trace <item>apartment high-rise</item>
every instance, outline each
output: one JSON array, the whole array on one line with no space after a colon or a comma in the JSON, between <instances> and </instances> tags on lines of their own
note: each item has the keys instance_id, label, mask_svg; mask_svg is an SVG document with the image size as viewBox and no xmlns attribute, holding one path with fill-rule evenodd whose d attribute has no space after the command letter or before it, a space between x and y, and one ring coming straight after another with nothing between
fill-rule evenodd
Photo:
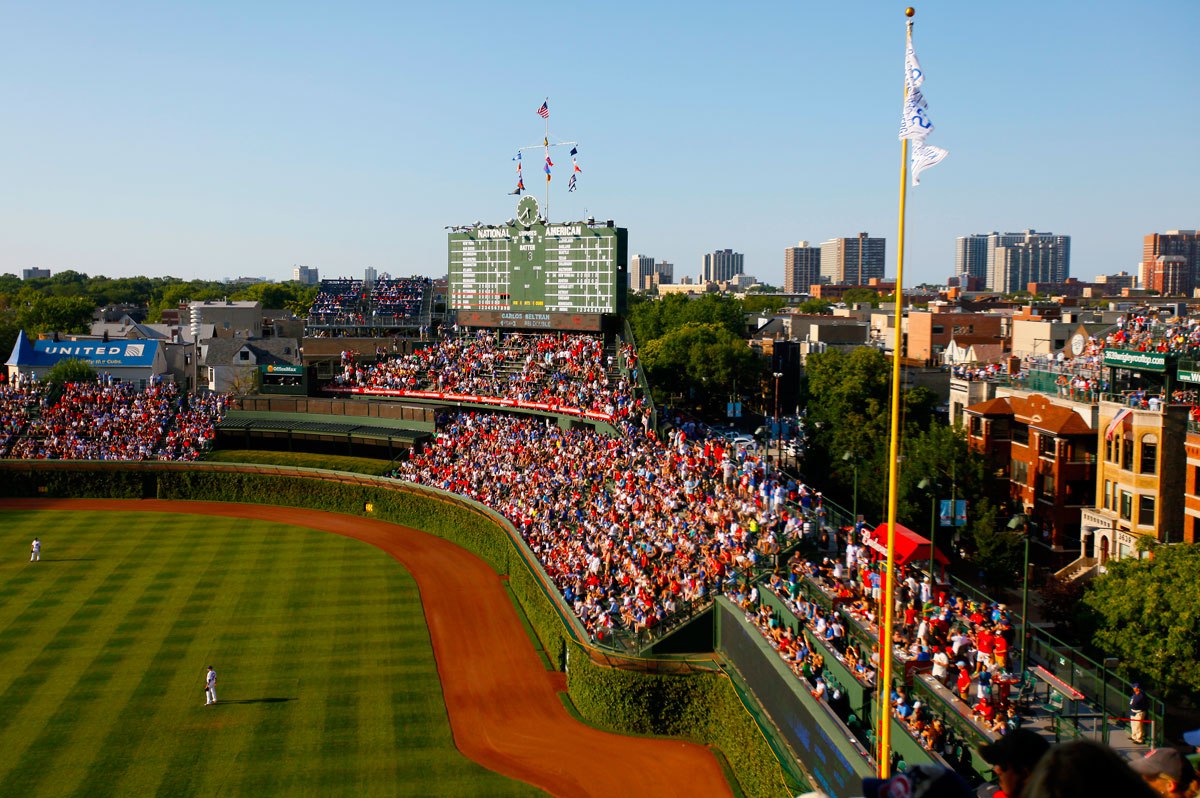
<instances>
[{"instance_id":1,"label":"apartment high-rise","mask_svg":"<svg viewBox=\"0 0 1200 798\"><path fill-rule=\"evenodd\" d=\"M994 248L992 252L994 281L992 290L1008 293L1026 290L1029 283L1061 283L1057 271L1060 260L1058 242L1042 237L1034 237L1028 240Z\"/></svg>"},{"instance_id":2,"label":"apartment high-rise","mask_svg":"<svg viewBox=\"0 0 1200 798\"><path fill-rule=\"evenodd\" d=\"M1038 272L1046 277L1035 282L1062 283L1070 276L1070 236L1035 231L1031 229L1016 233L1004 233L994 232L987 234L987 256L986 269L987 287L994 291L1003 291L1024 290L1024 283L1017 289L1006 289L1001 284L1011 276L1008 272L997 276L996 249L1020 244L1037 245L1032 248L1041 251L1041 244L1048 242L1054 244L1054 260L1047 272Z\"/></svg>"},{"instance_id":3,"label":"apartment high-rise","mask_svg":"<svg viewBox=\"0 0 1200 798\"><path fill-rule=\"evenodd\" d=\"M639 254L633 256L629 265L629 272L633 289L640 292L652 290L653 286L653 278L655 271L655 258Z\"/></svg>"},{"instance_id":4,"label":"apartment high-rise","mask_svg":"<svg viewBox=\"0 0 1200 798\"><path fill-rule=\"evenodd\" d=\"M657 261L655 265L655 270L657 274L659 284L669 285L673 283L673 275L674 267L672 263L665 261Z\"/></svg>"},{"instance_id":5,"label":"apartment high-rise","mask_svg":"<svg viewBox=\"0 0 1200 798\"><path fill-rule=\"evenodd\" d=\"M785 248L784 281L784 292L789 293L807 293L811 286L820 282L821 251L819 247L810 247L808 241L801 240L796 247Z\"/></svg>"},{"instance_id":6,"label":"apartment high-rise","mask_svg":"<svg viewBox=\"0 0 1200 798\"><path fill-rule=\"evenodd\" d=\"M1148 234L1144 237L1143 256L1140 266L1143 287L1165 294L1190 295L1200 280L1200 232L1193 230L1174 230L1163 233Z\"/></svg>"},{"instance_id":7,"label":"apartment high-rise","mask_svg":"<svg viewBox=\"0 0 1200 798\"><path fill-rule=\"evenodd\" d=\"M744 274L744 254L733 252L730 248L703 255L703 281L714 282L726 282L736 275Z\"/></svg>"},{"instance_id":8,"label":"apartment high-rise","mask_svg":"<svg viewBox=\"0 0 1200 798\"><path fill-rule=\"evenodd\" d=\"M988 234L971 234L956 238L955 275L961 279L964 275L986 281L988 272Z\"/></svg>"},{"instance_id":9,"label":"apartment high-rise","mask_svg":"<svg viewBox=\"0 0 1200 798\"><path fill-rule=\"evenodd\" d=\"M868 233L863 232L854 237L836 238L820 243L820 276L832 284L853 285L866 285L871 278L883 279L885 274L885 238L871 238Z\"/></svg>"},{"instance_id":10,"label":"apartment high-rise","mask_svg":"<svg viewBox=\"0 0 1200 798\"><path fill-rule=\"evenodd\" d=\"M293 270L293 281L298 282L304 285L315 285L319 283L319 269L306 266L296 266Z\"/></svg>"}]
</instances>

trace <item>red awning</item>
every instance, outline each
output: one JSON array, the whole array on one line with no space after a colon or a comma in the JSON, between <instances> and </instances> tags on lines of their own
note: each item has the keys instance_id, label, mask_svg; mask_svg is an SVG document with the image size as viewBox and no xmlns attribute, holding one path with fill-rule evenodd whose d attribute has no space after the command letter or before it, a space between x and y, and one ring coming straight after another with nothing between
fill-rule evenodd
<instances>
[{"instance_id":1,"label":"red awning","mask_svg":"<svg viewBox=\"0 0 1200 798\"><path fill-rule=\"evenodd\" d=\"M929 562L931 546L929 539L901 525L897 525L895 539L895 561L898 566L913 563ZM888 525L884 523L870 531L866 545L881 556L886 557ZM948 560L939 548L935 553L936 561L944 566L948 564Z\"/></svg>"}]
</instances>

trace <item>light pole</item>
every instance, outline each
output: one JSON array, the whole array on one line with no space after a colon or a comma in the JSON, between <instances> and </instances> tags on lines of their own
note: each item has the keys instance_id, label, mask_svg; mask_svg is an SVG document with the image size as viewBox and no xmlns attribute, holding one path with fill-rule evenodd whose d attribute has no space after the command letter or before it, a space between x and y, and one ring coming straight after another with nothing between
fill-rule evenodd
<instances>
[{"instance_id":1,"label":"light pole","mask_svg":"<svg viewBox=\"0 0 1200 798\"><path fill-rule=\"evenodd\" d=\"M852 526L857 527L858 520L857 507L857 473L858 459L856 455L850 451L846 451L842 457L842 461L852 462L853 474L853 488L852 511L853 517Z\"/></svg>"},{"instance_id":2,"label":"light pole","mask_svg":"<svg viewBox=\"0 0 1200 798\"><path fill-rule=\"evenodd\" d=\"M936 501L936 486L932 481L927 478L923 478L917 485L920 490L930 489L931 511L930 534L930 553L929 568L928 572L930 580L931 591L936 583L935 570L935 539L937 522Z\"/></svg>"},{"instance_id":3,"label":"light pole","mask_svg":"<svg viewBox=\"0 0 1200 798\"><path fill-rule=\"evenodd\" d=\"M1022 603L1021 620L1022 640L1020 660L1020 679L1024 679L1026 669L1029 640L1028 607L1029 581L1029 551L1028 516L1024 514L1016 514L1008 523L1008 528L1014 530L1019 529L1023 530L1024 545L1022 591Z\"/></svg>"},{"instance_id":4,"label":"light pole","mask_svg":"<svg viewBox=\"0 0 1200 798\"><path fill-rule=\"evenodd\" d=\"M781 446L782 430L780 426L779 411L779 380L783 376L782 372L774 372L773 374L775 381L774 413L776 442L776 468L780 471L781 453Z\"/></svg>"},{"instance_id":5,"label":"light pole","mask_svg":"<svg viewBox=\"0 0 1200 798\"><path fill-rule=\"evenodd\" d=\"M1108 680L1109 670L1119 664L1120 660L1114 657L1105 657L1102 661L1102 676L1103 680L1102 689L1101 714L1102 729L1101 736L1102 742L1107 745L1109 740L1108 709L1107 702Z\"/></svg>"}]
</instances>

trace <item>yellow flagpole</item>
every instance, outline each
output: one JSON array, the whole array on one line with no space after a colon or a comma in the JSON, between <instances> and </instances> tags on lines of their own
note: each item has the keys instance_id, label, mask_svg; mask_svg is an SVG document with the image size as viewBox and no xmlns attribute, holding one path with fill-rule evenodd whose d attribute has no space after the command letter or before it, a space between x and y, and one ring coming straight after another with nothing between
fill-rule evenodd
<instances>
[{"instance_id":1,"label":"yellow flagpole","mask_svg":"<svg viewBox=\"0 0 1200 798\"><path fill-rule=\"evenodd\" d=\"M904 263L906 195L907 191L908 139L903 139L901 164L895 298L894 346L892 360L888 484L887 541L886 569L882 596L879 656L880 664L876 686L876 707L878 735L877 760L877 773L882 779L890 776L891 744L891 724L890 689L892 680L895 576L895 545L898 505L898 475L900 435L900 392L902 336L903 269ZM906 26L906 42L911 39L913 8L909 7L905 12L909 20ZM907 96L907 79L906 75L905 100Z\"/></svg>"}]
</instances>

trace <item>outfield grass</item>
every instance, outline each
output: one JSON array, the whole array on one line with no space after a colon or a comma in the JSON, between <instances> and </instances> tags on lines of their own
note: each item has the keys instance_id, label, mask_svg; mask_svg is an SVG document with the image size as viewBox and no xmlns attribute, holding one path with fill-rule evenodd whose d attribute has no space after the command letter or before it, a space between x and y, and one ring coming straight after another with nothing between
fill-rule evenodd
<instances>
[{"instance_id":1,"label":"outfield grass","mask_svg":"<svg viewBox=\"0 0 1200 798\"><path fill-rule=\"evenodd\" d=\"M532 795L536 789L493 773L464 758L453 745L430 642L414 580L393 559L364 543L280 524L202 516L124 513L0 512L0 748L0 796L53 796ZM220 705L203 706L203 674L210 663L218 669ZM44 543L42 563L29 564L29 542L36 534Z\"/></svg>"},{"instance_id":2,"label":"outfield grass","mask_svg":"<svg viewBox=\"0 0 1200 798\"><path fill-rule=\"evenodd\" d=\"M213 462L240 463L251 463L316 468L376 475L384 475L394 467L390 460L298 452L286 452L259 450L217 450L206 454L205 460Z\"/></svg>"}]
</instances>

